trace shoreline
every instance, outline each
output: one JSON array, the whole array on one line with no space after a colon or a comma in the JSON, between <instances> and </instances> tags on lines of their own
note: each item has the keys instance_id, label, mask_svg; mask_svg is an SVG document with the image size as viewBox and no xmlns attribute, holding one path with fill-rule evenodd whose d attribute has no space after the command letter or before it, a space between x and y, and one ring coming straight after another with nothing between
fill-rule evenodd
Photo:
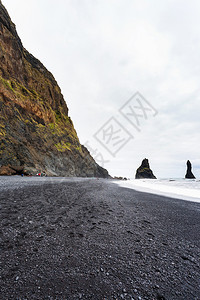
<instances>
[{"instance_id":1,"label":"shoreline","mask_svg":"<svg viewBox=\"0 0 200 300\"><path fill-rule=\"evenodd\" d=\"M175 198L181 200L190 201L200 203L200 180L198 179L194 180L188 179L137 179L132 179L130 180L125 182L121 181L122 182L116 182L119 186L132 189L138 191L167 197L171 198ZM198 188L194 187L195 185L197 186L198 184Z\"/></svg>"},{"instance_id":2,"label":"shoreline","mask_svg":"<svg viewBox=\"0 0 200 300\"><path fill-rule=\"evenodd\" d=\"M0 176L0 188L9 189L11 188L14 189L16 184L22 187L30 184L35 185L39 185L42 183L46 184L50 182L54 182L59 183L73 181L102 180L109 181L114 183L122 187L132 189L141 192L156 195L165 196L163 197L173 198L181 200L195 202L200 203L200 180L198 179L173 178L151 179L137 179L119 180L112 178L81 177L64 177L26 176L22 177L19 175L15 175L11 176ZM9 184L12 180L12 185ZM6 181L8 183L5 185ZM193 188L190 187L193 186Z\"/></svg>"}]
</instances>

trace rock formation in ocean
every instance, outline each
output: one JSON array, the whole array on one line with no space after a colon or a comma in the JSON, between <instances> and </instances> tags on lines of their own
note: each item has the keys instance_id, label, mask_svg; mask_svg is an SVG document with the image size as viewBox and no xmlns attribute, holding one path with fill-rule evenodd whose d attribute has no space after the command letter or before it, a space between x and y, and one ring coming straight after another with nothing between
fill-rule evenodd
<instances>
[{"instance_id":1,"label":"rock formation in ocean","mask_svg":"<svg viewBox=\"0 0 200 300\"><path fill-rule=\"evenodd\" d=\"M185 178L190 179L195 179L195 177L192 172L192 165L190 161L188 159L187 164L187 169L186 173Z\"/></svg>"},{"instance_id":2,"label":"rock formation in ocean","mask_svg":"<svg viewBox=\"0 0 200 300\"><path fill-rule=\"evenodd\" d=\"M4 167L4 174L8 168L10 173L21 168L26 169L28 173L44 172L49 175L61 176L108 177L108 172L96 163L86 148L80 144L78 137L68 113L68 108L57 83L52 74L45 68L43 64L26 50L23 46L15 27L10 18L7 11L0 0L0 166Z\"/></svg>"},{"instance_id":3,"label":"rock formation in ocean","mask_svg":"<svg viewBox=\"0 0 200 300\"><path fill-rule=\"evenodd\" d=\"M156 179L156 178L153 173L151 169L150 168L149 164L148 159L145 158L142 162L141 166L137 169L135 177L137 179L141 179L145 178L152 179Z\"/></svg>"}]
</instances>

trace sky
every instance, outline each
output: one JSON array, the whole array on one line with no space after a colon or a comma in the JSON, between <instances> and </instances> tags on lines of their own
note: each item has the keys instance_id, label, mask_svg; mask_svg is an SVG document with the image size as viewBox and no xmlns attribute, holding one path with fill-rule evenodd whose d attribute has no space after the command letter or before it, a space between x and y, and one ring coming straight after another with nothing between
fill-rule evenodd
<instances>
[{"instance_id":1,"label":"sky","mask_svg":"<svg viewBox=\"0 0 200 300\"><path fill-rule=\"evenodd\" d=\"M137 169L141 163L142 159L147 158L154 173L158 178L184 178L186 171L186 163L188 159L192 162L194 175L200 179L200 54L200 2L196 0L86 0L2 0L16 26L19 35L25 48L41 61L53 74L61 88L77 133L81 143L86 145L97 162L108 170L111 175L133 178Z\"/></svg>"}]
</instances>

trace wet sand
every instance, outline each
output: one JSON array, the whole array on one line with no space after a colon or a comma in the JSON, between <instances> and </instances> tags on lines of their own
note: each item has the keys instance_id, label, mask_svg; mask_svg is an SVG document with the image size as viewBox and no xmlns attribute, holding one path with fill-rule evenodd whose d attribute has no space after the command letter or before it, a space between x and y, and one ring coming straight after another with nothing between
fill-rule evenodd
<instances>
[{"instance_id":1,"label":"wet sand","mask_svg":"<svg viewBox=\"0 0 200 300\"><path fill-rule=\"evenodd\" d=\"M120 187L111 180L42 178L0 177L0 299L92 299L180 299L187 300L200 299L200 204L140 192Z\"/></svg>"}]
</instances>

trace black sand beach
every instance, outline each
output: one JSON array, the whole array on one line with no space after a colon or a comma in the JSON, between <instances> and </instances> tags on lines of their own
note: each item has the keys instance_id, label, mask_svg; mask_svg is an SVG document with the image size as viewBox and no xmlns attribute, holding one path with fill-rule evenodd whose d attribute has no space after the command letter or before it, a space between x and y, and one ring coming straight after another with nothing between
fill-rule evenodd
<instances>
[{"instance_id":1,"label":"black sand beach","mask_svg":"<svg viewBox=\"0 0 200 300\"><path fill-rule=\"evenodd\" d=\"M200 299L200 204L143 193L120 187L111 181L107 180L86 179L32 178L10 177L0 177L0 299L90 299L180 299L187 300Z\"/></svg>"}]
</instances>

